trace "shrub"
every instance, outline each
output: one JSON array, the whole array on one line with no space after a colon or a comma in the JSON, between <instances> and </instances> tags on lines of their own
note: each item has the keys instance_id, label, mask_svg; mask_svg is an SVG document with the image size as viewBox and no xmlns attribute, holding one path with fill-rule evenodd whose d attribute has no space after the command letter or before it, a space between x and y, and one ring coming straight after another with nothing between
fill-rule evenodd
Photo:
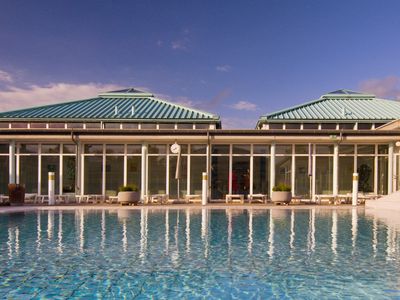
<instances>
[{"instance_id":1,"label":"shrub","mask_svg":"<svg viewBox=\"0 0 400 300\"><path fill-rule=\"evenodd\" d=\"M279 191L290 192L291 190L291 186L287 185L283 183L281 183L279 184L275 186L274 186L272 190L275 191Z\"/></svg>"},{"instance_id":2,"label":"shrub","mask_svg":"<svg viewBox=\"0 0 400 300\"><path fill-rule=\"evenodd\" d=\"M131 184L127 185L119 187L119 191L123 192L126 191L130 191L137 192L138 190L138 186L137 188L136 184Z\"/></svg>"}]
</instances>

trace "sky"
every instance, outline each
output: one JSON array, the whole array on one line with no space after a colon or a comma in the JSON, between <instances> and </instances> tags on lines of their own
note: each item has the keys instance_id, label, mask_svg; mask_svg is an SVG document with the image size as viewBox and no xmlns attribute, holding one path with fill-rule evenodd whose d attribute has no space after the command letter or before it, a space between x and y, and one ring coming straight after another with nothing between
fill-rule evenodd
<instances>
[{"instance_id":1,"label":"sky","mask_svg":"<svg viewBox=\"0 0 400 300\"><path fill-rule=\"evenodd\" d=\"M254 128L259 116L318 98L324 94L341 88L372 93L385 98L400 100L400 1L338 0L334 1L310 0L217 1L213 0L191 1L76 0L40 0L34 1L0 0L0 111L4 111L92 97L101 92L130 87L149 91L167 100L220 115L223 128Z\"/></svg>"}]
</instances>

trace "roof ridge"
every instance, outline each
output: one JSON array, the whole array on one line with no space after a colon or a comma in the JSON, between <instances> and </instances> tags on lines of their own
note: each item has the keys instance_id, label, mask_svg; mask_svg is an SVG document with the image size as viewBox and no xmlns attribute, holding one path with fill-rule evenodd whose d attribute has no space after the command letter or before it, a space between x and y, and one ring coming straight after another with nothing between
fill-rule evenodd
<instances>
[{"instance_id":1,"label":"roof ridge","mask_svg":"<svg viewBox=\"0 0 400 300\"><path fill-rule=\"evenodd\" d=\"M322 101L326 101L328 99L322 98L318 98L320 99L313 100L287 108L279 110L273 112L262 116L262 117L266 118L270 117L274 115L281 114L292 110L297 109L317 103Z\"/></svg>"}]
</instances>

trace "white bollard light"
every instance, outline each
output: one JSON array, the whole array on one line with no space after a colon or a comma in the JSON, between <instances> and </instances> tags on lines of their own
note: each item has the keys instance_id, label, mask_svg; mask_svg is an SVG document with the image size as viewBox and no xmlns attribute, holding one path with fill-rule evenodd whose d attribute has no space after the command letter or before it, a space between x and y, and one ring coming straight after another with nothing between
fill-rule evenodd
<instances>
[{"instance_id":1,"label":"white bollard light","mask_svg":"<svg viewBox=\"0 0 400 300\"><path fill-rule=\"evenodd\" d=\"M208 180L208 176L206 172L203 172L202 175L202 205L206 205L207 203L207 190Z\"/></svg>"},{"instance_id":2,"label":"white bollard light","mask_svg":"<svg viewBox=\"0 0 400 300\"><path fill-rule=\"evenodd\" d=\"M48 172L48 204L51 205L55 205L55 173L53 172Z\"/></svg>"},{"instance_id":3,"label":"white bollard light","mask_svg":"<svg viewBox=\"0 0 400 300\"><path fill-rule=\"evenodd\" d=\"M353 173L353 179L352 196L352 205L355 206L357 205L358 199L358 186L359 174L357 173Z\"/></svg>"}]
</instances>

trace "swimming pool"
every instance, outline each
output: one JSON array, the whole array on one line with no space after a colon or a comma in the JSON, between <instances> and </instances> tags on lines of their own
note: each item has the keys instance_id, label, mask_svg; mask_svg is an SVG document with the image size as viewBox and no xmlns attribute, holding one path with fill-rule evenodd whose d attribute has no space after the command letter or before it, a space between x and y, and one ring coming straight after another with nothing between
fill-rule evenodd
<instances>
[{"instance_id":1,"label":"swimming pool","mask_svg":"<svg viewBox=\"0 0 400 300\"><path fill-rule=\"evenodd\" d=\"M245 299L261 297L292 298L400 298L400 258L399 231L374 217L366 216L364 209L242 209L157 209L143 208L139 210L116 209L112 210L55 210L0 214L0 298L78 298L82 297L121 298L238 298Z\"/></svg>"}]
</instances>

